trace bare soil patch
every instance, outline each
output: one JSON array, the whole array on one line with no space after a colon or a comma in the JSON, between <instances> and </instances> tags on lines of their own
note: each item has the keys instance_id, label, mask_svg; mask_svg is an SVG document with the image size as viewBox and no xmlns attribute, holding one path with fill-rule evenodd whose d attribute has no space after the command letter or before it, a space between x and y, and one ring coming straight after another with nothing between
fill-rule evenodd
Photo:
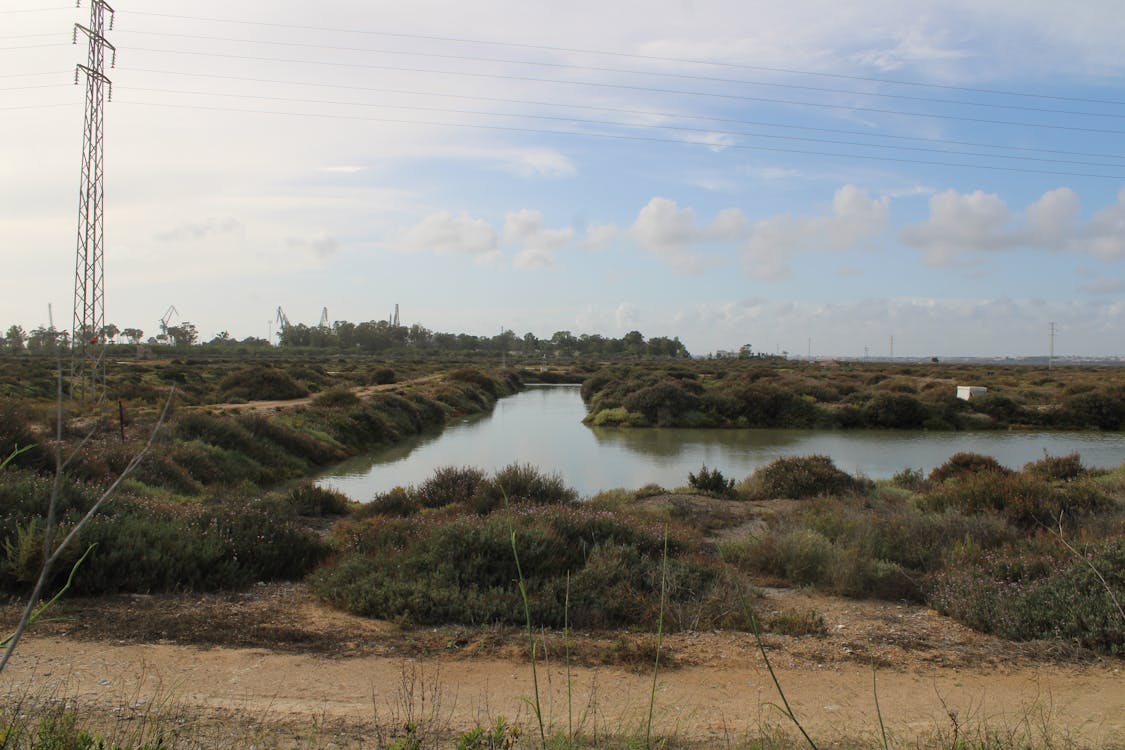
<instances>
[{"instance_id":1,"label":"bare soil patch","mask_svg":"<svg viewBox=\"0 0 1125 750\"><path fill-rule=\"evenodd\" d=\"M371 746L375 724L401 718L410 702L427 690L440 709L434 720L459 731L502 715L532 730L526 700L533 692L525 634L515 628L413 627L355 617L324 606L300 584L269 584L236 594L127 596L68 601L55 619L36 628L3 678L4 687L65 680L68 689L88 701L143 701L163 694L218 725L263 722L275 727L323 727L337 747ZM1086 747L1125 747L1125 663L1050 643L1015 644L971 631L922 606L847 600L795 590L768 589L763 607L811 607L823 614L829 630L824 637L765 636L766 649L791 702L809 730L839 741L872 741L877 728L871 666L876 666L881 708L894 737L915 741L950 735L955 717L961 731L992 725L1067 734ZM777 694L751 633L685 632L667 635L657 693L658 729L703 743L761 731L791 731L775 708ZM655 639L649 632L575 633L569 686L588 729L630 731L647 713ZM544 704L556 725L566 725L566 675L562 633L544 633L545 651L539 663ZM0 618L7 627L16 619L16 606L6 606ZM404 698L412 680L414 698Z\"/></svg>"}]
</instances>

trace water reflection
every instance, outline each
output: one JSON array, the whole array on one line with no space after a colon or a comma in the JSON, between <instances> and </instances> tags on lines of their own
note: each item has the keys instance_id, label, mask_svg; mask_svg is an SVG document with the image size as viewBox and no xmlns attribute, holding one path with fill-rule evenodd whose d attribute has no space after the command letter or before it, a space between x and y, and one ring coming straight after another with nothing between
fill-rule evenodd
<instances>
[{"instance_id":1,"label":"water reflection","mask_svg":"<svg viewBox=\"0 0 1125 750\"><path fill-rule=\"evenodd\" d=\"M927 472L960 450L989 454L1015 469L1046 454L1057 455L1078 452L1089 466L1118 466L1125 458L1125 435L1118 433L987 432L983 433L813 430L735 429L728 430L588 428L581 423L585 410L577 386L539 386L499 401L492 414L477 417L340 464L318 480L362 502L395 486L421 483L439 466L474 466L491 471L517 461L561 474L566 482L585 496L616 487L636 488L651 482L670 487L686 485L687 475L705 464L739 480L779 456L822 454L831 456L840 469L874 478L887 478L907 467Z\"/></svg>"}]
</instances>

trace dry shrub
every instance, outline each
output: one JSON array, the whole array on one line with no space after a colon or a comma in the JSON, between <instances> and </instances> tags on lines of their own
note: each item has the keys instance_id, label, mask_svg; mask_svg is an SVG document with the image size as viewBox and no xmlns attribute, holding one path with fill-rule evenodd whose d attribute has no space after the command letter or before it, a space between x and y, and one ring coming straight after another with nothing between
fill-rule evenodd
<instances>
[{"instance_id":1,"label":"dry shrub","mask_svg":"<svg viewBox=\"0 0 1125 750\"><path fill-rule=\"evenodd\" d=\"M797 499L828 495L838 496L861 491L867 486L864 482L837 468L828 456L814 455L801 457L782 457L757 470L739 486L739 494L754 499L788 498Z\"/></svg>"}]
</instances>

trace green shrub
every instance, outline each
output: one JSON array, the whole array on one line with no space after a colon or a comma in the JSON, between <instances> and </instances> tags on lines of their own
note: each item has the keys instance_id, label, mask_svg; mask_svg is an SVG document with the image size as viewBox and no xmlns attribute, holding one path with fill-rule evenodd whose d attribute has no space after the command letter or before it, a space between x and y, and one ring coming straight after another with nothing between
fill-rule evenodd
<instances>
[{"instance_id":1,"label":"green shrub","mask_svg":"<svg viewBox=\"0 0 1125 750\"><path fill-rule=\"evenodd\" d=\"M735 479L727 479L719 469L708 469L704 463L698 474L689 473L689 486L698 491L720 497L730 497L734 495Z\"/></svg>"},{"instance_id":2,"label":"green shrub","mask_svg":"<svg viewBox=\"0 0 1125 750\"><path fill-rule=\"evenodd\" d=\"M782 457L756 470L740 489L742 493L756 499L783 498L799 499L824 495L840 495L861 491L865 486L864 482L838 469L829 457L821 455L799 457Z\"/></svg>"},{"instance_id":3,"label":"green shrub","mask_svg":"<svg viewBox=\"0 0 1125 750\"><path fill-rule=\"evenodd\" d=\"M50 587L60 587L76 557L93 544L95 549L75 574L73 593L83 595L123 592L145 593L190 590L202 591L242 587L258 581L300 578L325 557L328 547L320 539L272 511L268 503L233 499L220 504L188 504L120 496L81 531L68 558L57 566ZM0 539L4 541L5 554L0 562L0 588L14 592L25 588L20 567L32 564L28 546L41 531L50 486L21 483L23 489L35 492L27 514L7 512L0 519ZM65 491L59 514L59 533L65 533L94 500L92 494L74 497Z\"/></svg>"},{"instance_id":4,"label":"green shrub","mask_svg":"<svg viewBox=\"0 0 1125 750\"><path fill-rule=\"evenodd\" d=\"M1079 453L1074 453L1063 456L1051 456L1047 455L1043 458L1025 465L1023 471L1033 476L1046 480L1064 481L1076 479L1086 473L1086 468L1082 465Z\"/></svg>"},{"instance_id":5,"label":"green shrub","mask_svg":"<svg viewBox=\"0 0 1125 750\"><path fill-rule=\"evenodd\" d=\"M925 477L920 469L905 468L893 476L891 480L894 485L903 489L913 492L917 492L923 489L926 485Z\"/></svg>"},{"instance_id":6,"label":"green shrub","mask_svg":"<svg viewBox=\"0 0 1125 750\"><path fill-rule=\"evenodd\" d=\"M1003 466L994 457L968 452L959 452L952 455L946 462L932 470L929 476L929 482L939 483L952 478L961 478L967 475L986 473L1000 475L1008 475L1012 471Z\"/></svg>"},{"instance_id":7,"label":"green shrub","mask_svg":"<svg viewBox=\"0 0 1125 750\"><path fill-rule=\"evenodd\" d=\"M10 458L8 466L12 468L18 467L39 470L46 470L54 464L49 453L40 443L32 431L28 416L11 403L0 406L0 464Z\"/></svg>"},{"instance_id":8,"label":"green shrub","mask_svg":"<svg viewBox=\"0 0 1125 750\"><path fill-rule=\"evenodd\" d=\"M434 471L433 475L419 486L413 494L422 507L435 508L457 503L467 505L486 482L486 474L479 469L468 467L440 467Z\"/></svg>"},{"instance_id":9,"label":"green shrub","mask_svg":"<svg viewBox=\"0 0 1125 750\"><path fill-rule=\"evenodd\" d=\"M254 365L242 368L226 376L218 385L222 399L229 401L233 398L241 398L248 401L263 400L290 400L309 396L308 388L294 380L288 372L274 367Z\"/></svg>"},{"instance_id":10,"label":"green shrub","mask_svg":"<svg viewBox=\"0 0 1125 750\"><path fill-rule=\"evenodd\" d=\"M386 385L396 383L396 374L394 370L386 367L373 367L368 370L366 378L366 383L372 385Z\"/></svg>"},{"instance_id":11,"label":"green shrub","mask_svg":"<svg viewBox=\"0 0 1125 750\"><path fill-rule=\"evenodd\" d=\"M1063 418L1067 423L1079 427L1090 427L1105 430L1121 430L1125 425L1125 386L1113 386L1078 394L1065 399L1062 405Z\"/></svg>"},{"instance_id":12,"label":"green shrub","mask_svg":"<svg viewBox=\"0 0 1125 750\"><path fill-rule=\"evenodd\" d=\"M1032 541L1014 545L999 553L975 554L971 551L931 579L929 601L934 608L973 628L1014 640L1061 639L1108 654L1125 654L1125 623L1115 602L1125 601L1125 539L1116 539L1091 550L1085 558L1075 557L1065 550Z\"/></svg>"},{"instance_id":13,"label":"green shrub","mask_svg":"<svg viewBox=\"0 0 1125 750\"><path fill-rule=\"evenodd\" d=\"M499 470L487 481L479 483L468 504L478 513L486 514L507 504L515 505L520 504L545 505L570 504L577 500L577 492L567 487L559 474L544 474L537 468L528 464L513 463Z\"/></svg>"},{"instance_id":14,"label":"green shrub","mask_svg":"<svg viewBox=\"0 0 1125 750\"><path fill-rule=\"evenodd\" d=\"M360 398L349 388L345 386L337 386L317 395L313 400L313 405L324 408L335 408L355 406L360 403Z\"/></svg>"},{"instance_id":15,"label":"green shrub","mask_svg":"<svg viewBox=\"0 0 1125 750\"><path fill-rule=\"evenodd\" d=\"M388 491L377 494L371 501L363 505L356 513L357 518L369 518L377 515L396 516L410 516L420 511L422 507L415 492L410 489L397 486Z\"/></svg>"},{"instance_id":16,"label":"green shrub","mask_svg":"<svg viewBox=\"0 0 1125 750\"><path fill-rule=\"evenodd\" d=\"M770 615L766 622L766 629L770 632L782 635L795 636L827 636L827 625L822 615L814 609L806 609L788 608Z\"/></svg>"},{"instance_id":17,"label":"green shrub","mask_svg":"<svg viewBox=\"0 0 1125 750\"><path fill-rule=\"evenodd\" d=\"M337 491L317 485L309 481L303 481L290 488L286 497L288 503L298 515L311 517L342 516L347 514L350 509L350 501L345 495Z\"/></svg>"},{"instance_id":18,"label":"green shrub","mask_svg":"<svg viewBox=\"0 0 1125 750\"><path fill-rule=\"evenodd\" d=\"M315 591L333 604L360 614L420 623L523 624L524 615L512 545L514 534L533 615L537 624L561 628L567 613L567 578L569 574L569 620L573 627L653 626L659 615L663 543L663 530L608 512L573 504L569 506L526 506L483 516L433 512L402 518L378 517L342 523L335 533L342 555L335 565L322 569L312 578ZM669 556L666 586L670 630L697 622L705 628L728 614L731 589L717 564L692 554L695 543L672 535L668 541Z\"/></svg>"},{"instance_id":19,"label":"green shrub","mask_svg":"<svg viewBox=\"0 0 1125 750\"><path fill-rule=\"evenodd\" d=\"M623 405L629 412L642 414L649 423L658 426L671 426L676 424L684 417L685 413L698 409L700 402L698 396L685 386L685 381L670 379L632 392L625 400Z\"/></svg>"},{"instance_id":20,"label":"green shrub","mask_svg":"<svg viewBox=\"0 0 1125 750\"><path fill-rule=\"evenodd\" d=\"M1096 483L1088 482L1076 482L1061 486L1055 486L1032 475L983 471L944 482L928 491L921 502L928 508L938 510L953 508L965 513L997 512L1019 527L1030 528L1041 526L1054 527L1061 520L1071 520L1107 507L1113 502Z\"/></svg>"},{"instance_id":21,"label":"green shrub","mask_svg":"<svg viewBox=\"0 0 1125 750\"><path fill-rule=\"evenodd\" d=\"M485 373L475 368L462 368L450 372L447 376L449 380L471 384L488 394L494 399L501 395L500 389L496 380Z\"/></svg>"},{"instance_id":22,"label":"green shrub","mask_svg":"<svg viewBox=\"0 0 1125 750\"><path fill-rule=\"evenodd\" d=\"M834 552L831 542L823 535L813 530L801 528L792 528L763 535L739 544L726 546L723 551L723 558L745 570L771 575L798 585L820 584L828 579Z\"/></svg>"},{"instance_id":23,"label":"green shrub","mask_svg":"<svg viewBox=\"0 0 1125 750\"><path fill-rule=\"evenodd\" d=\"M916 397L904 393L880 392L873 397L864 410L866 423L873 427L897 429L917 429L923 427L930 415L925 406Z\"/></svg>"}]
</instances>

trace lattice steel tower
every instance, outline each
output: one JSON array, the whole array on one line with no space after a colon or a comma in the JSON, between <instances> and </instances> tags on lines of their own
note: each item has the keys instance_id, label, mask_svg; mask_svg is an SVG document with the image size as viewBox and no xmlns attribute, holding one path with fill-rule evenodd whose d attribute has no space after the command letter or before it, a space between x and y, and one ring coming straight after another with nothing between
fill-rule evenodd
<instances>
[{"instance_id":1,"label":"lattice steel tower","mask_svg":"<svg viewBox=\"0 0 1125 750\"><path fill-rule=\"evenodd\" d=\"M85 114L78 224L73 323L71 337L73 386L85 398L87 394L93 396L104 383L104 363L101 357L105 323L104 302L104 111L107 94L112 95L111 81L104 73L107 47L111 53L110 67L114 66L116 50L105 38L107 11L111 30L114 11L104 0L91 0L89 28L75 23L73 35L75 45L80 31L88 38L88 61L86 65L78 64L75 73L75 85L83 72L86 80Z\"/></svg>"}]
</instances>

